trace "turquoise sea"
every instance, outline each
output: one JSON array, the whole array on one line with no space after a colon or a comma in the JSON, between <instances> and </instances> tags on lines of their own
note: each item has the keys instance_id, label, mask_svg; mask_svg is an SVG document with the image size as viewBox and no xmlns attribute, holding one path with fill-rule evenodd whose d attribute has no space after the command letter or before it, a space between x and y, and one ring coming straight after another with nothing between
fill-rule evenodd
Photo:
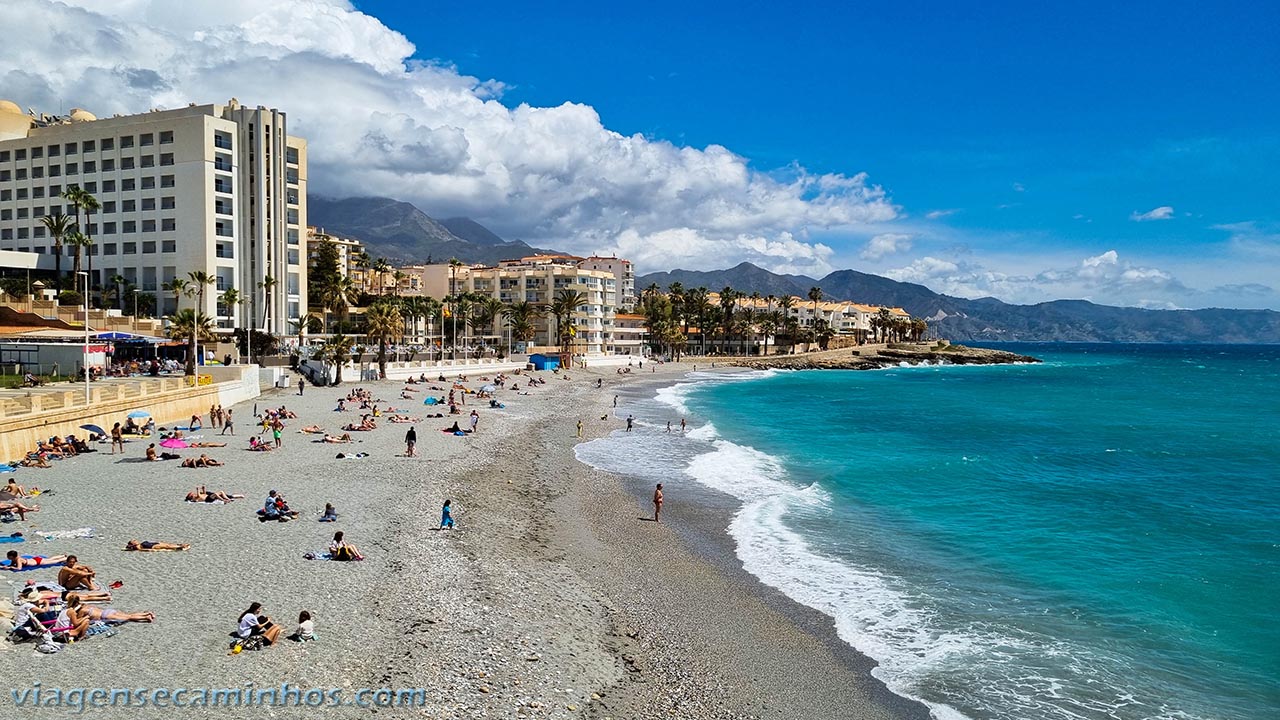
<instances>
[{"instance_id":1,"label":"turquoise sea","mask_svg":"<svg viewBox=\"0 0 1280 720\"><path fill-rule=\"evenodd\" d=\"M728 493L741 504L727 530L745 569L799 602L828 614L840 638L879 663L875 674L898 694L922 700L938 718L1167 718L1274 719L1280 712L1280 347L1022 344L1004 347L1045 359L1043 365L899 367L880 371L701 372L672 387L628 399L618 412L636 415L638 430L579 445L579 459L597 466L668 483L668 500L692 502L701 487ZM681 416L689 418L691 432L679 435Z\"/></svg>"}]
</instances>

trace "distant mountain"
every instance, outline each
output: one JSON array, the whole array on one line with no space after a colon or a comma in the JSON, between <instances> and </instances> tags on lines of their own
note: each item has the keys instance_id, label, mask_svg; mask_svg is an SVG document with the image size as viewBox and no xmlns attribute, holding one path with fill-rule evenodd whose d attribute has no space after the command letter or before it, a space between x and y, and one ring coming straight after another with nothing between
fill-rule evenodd
<instances>
[{"instance_id":1,"label":"distant mountain","mask_svg":"<svg viewBox=\"0 0 1280 720\"><path fill-rule=\"evenodd\" d=\"M826 297L904 308L913 315L927 318L943 337L963 341L1166 342L1203 343L1280 343L1280 313L1268 310L1208 309L1194 310L1154 310L1100 305L1082 300L1061 300L1031 305L1013 305L994 298L967 299L938 294L921 285L895 281L884 277L851 270L839 270L819 279L798 275L779 275L745 262L731 269L706 272L677 270L640 276L636 281L638 290L655 283L665 289L672 282L681 282L685 288L704 287L716 291L728 285L740 291L805 296L811 287L820 287Z\"/></svg>"},{"instance_id":2,"label":"distant mountain","mask_svg":"<svg viewBox=\"0 0 1280 720\"><path fill-rule=\"evenodd\" d=\"M403 264L446 261L453 256L467 263L495 264L499 261L552 250L534 248L521 241L506 241L473 220L463 217L438 222L411 204L384 197L368 197L336 199L313 196L308 199L308 223L338 236L355 238L364 243L369 254Z\"/></svg>"}]
</instances>

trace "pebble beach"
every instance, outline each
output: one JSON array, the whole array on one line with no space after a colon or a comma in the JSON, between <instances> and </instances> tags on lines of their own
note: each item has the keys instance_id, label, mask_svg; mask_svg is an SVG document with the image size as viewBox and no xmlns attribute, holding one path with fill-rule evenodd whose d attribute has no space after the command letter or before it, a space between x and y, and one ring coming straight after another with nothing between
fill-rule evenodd
<instances>
[{"instance_id":1,"label":"pebble beach","mask_svg":"<svg viewBox=\"0 0 1280 720\"><path fill-rule=\"evenodd\" d=\"M27 689L222 688L321 690L334 702L311 708L305 702L183 708L189 717L330 717L551 718L923 718L923 707L892 695L870 675L871 663L835 639L828 620L796 605L742 571L723 532L730 508L681 507L678 482L669 488L662 524L643 520L652 507L625 479L579 464L572 455L580 419L587 439L624 428L626 407L612 408L613 395L626 384L672 381L689 369L679 363L629 375L610 370L536 374L548 381L525 395L499 389L500 409L468 397L481 416L477 432L463 437L441 432L454 418L415 421L418 457L405 457L404 434L410 425L389 423L387 406L416 418L438 410L421 403L433 381L418 385L414 400L400 400L401 381L349 382L337 388L271 390L256 401L259 408L286 406L294 413L277 451L249 452L253 402L234 407L236 437L198 430L206 441L228 440L228 447L181 450L183 456L206 453L226 464L215 468L181 468L176 461L145 462L146 441L130 441L123 456L100 450L14 475L21 484L54 491L36 499L42 510L2 529L26 535L19 552L43 555L72 553L97 571L100 583L122 582L109 605L128 612L154 611L155 623L122 625L114 637L90 638L47 656L27 644L0 644L0 661L9 691L0 701L3 717L66 717L67 707L34 708L14 700ZM317 640L231 654L229 633L246 607L255 601L290 633L304 608L315 618ZM359 418L359 411L336 412L337 399L362 386L384 401L378 430L354 433L351 445L326 445L297 429L314 423L332 432ZM272 488L281 491L301 517L291 523L259 522L254 513ZM337 529L365 555L363 562L306 560L305 553L321 554ZM183 503L183 495L199 485L247 497L225 505ZM170 716L170 708L84 707L88 717ZM123 552L129 539L191 543L187 552ZM56 569L2 574L9 596L27 580L54 580ZM44 541L41 533L94 527L94 537ZM452 499L457 528L439 530L443 500ZM338 522L318 523L325 502L337 507ZM419 692L413 703L388 700L402 689ZM350 705L362 689L365 700L381 706L365 709ZM337 454L367 453L369 457L338 459Z\"/></svg>"}]
</instances>

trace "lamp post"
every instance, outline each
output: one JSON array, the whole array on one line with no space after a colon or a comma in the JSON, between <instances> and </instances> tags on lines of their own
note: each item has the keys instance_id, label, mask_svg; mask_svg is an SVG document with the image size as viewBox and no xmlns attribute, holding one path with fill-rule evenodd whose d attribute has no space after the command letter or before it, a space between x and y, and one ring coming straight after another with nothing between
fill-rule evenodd
<instances>
[{"instance_id":1,"label":"lamp post","mask_svg":"<svg viewBox=\"0 0 1280 720\"><path fill-rule=\"evenodd\" d=\"M133 289L134 311L133 316L136 324L138 317L138 295L140 291L137 287Z\"/></svg>"},{"instance_id":2,"label":"lamp post","mask_svg":"<svg viewBox=\"0 0 1280 720\"><path fill-rule=\"evenodd\" d=\"M85 403L87 407L90 403L90 395L89 346L90 341L89 320L89 276L87 272L82 271L77 274L84 277L85 283L85 292L83 297L84 319L84 347L82 363L84 375L85 391Z\"/></svg>"}]
</instances>

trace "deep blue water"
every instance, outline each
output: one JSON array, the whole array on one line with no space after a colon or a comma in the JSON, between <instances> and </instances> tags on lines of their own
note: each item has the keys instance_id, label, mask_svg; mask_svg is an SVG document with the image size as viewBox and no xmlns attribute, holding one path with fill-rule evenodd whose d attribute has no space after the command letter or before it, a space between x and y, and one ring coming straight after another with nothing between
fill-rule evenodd
<instances>
[{"instance_id":1,"label":"deep blue water","mask_svg":"<svg viewBox=\"0 0 1280 720\"><path fill-rule=\"evenodd\" d=\"M1276 718L1280 711L1280 347L1113 345L1021 345L1014 349L1046 359L1043 365L976 367L907 367L871 372L827 371L702 374L626 406L640 421L639 432L579 445L579 458L601 467L631 471L644 464L679 501L682 481L728 492L743 503L728 530L746 569L800 602L829 614L841 638L880 663L876 674L898 693L924 700L940 718ZM666 433L665 422L689 417L690 434Z\"/></svg>"}]
</instances>

